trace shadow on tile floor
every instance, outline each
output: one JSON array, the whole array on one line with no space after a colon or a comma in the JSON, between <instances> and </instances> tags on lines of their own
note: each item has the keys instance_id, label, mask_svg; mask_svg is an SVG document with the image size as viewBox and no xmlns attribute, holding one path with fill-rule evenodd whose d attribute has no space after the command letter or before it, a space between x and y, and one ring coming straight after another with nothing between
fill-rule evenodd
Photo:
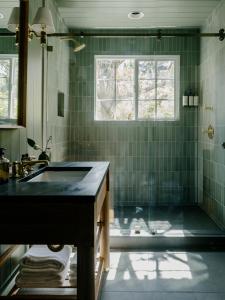
<instances>
[{"instance_id":1,"label":"shadow on tile floor","mask_svg":"<svg viewBox=\"0 0 225 300\"><path fill-rule=\"evenodd\" d=\"M111 257L110 270L106 276L102 291L101 300L126 300L130 299L139 300L165 300L225 300L225 253L221 252L144 252L140 253L134 252L112 252Z\"/></svg>"}]
</instances>

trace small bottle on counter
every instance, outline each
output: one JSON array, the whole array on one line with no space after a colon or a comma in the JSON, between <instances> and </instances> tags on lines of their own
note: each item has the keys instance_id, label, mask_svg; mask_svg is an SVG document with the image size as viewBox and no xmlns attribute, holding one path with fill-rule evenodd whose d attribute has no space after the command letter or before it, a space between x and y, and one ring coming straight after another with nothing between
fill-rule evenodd
<instances>
[{"instance_id":1,"label":"small bottle on counter","mask_svg":"<svg viewBox=\"0 0 225 300\"><path fill-rule=\"evenodd\" d=\"M0 184L2 184L8 182L9 178L9 168L10 164L9 160L5 157L4 156L5 153L3 152L7 149L1 148L0 149Z\"/></svg>"}]
</instances>

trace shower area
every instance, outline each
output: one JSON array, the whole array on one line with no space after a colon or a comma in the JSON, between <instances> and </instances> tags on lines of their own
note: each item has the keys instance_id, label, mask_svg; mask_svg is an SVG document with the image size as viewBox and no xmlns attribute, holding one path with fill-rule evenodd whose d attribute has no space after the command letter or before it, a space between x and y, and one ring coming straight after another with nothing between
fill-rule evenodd
<instances>
[{"instance_id":1,"label":"shower area","mask_svg":"<svg viewBox=\"0 0 225 300\"><path fill-rule=\"evenodd\" d=\"M86 50L77 53L76 58L72 55L70 68L71 82L70 89L71 99L75 99L71 115L73 144L71 154L71 160L103 160L110 161L111 215L110 235L112 240L118 238L122 241L128 238L139 240L148 237L222 236L224 232L221 224L212 212L210 200L206 204L203 195L203 190L208 186L202 173L205 166L203 159L202 138L206 143L210 143L206 134L202 132L202 124L198 123L201 118L200 107L191 106L187 107L182 105L182 97L190 88L194 94L199 96L201 104L200 77L200 37L184 37L180 36L159 39L139 37L86 37L85 41L87 46ZM96 81L100 75L96 75L95 56L147 56L149 55L179 56L180 62L179 87L179 118L173 121L163 120L96 120L96 109L93 95L96 95ZM197 33L197 29L188 29L186 33ZM173 30L181 34L183 30Z\"/></svg>"}]
</instances>

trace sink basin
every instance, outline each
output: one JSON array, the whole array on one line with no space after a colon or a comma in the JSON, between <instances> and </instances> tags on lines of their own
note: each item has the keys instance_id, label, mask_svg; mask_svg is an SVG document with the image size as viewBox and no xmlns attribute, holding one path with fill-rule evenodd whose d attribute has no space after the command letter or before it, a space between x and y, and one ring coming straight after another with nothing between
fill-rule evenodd
<instances>
[{"instance_id":1,"label":"sink basin","mask_svg":"<svg viewBox=\"0 0 225 300\"><path fill-rule=\"evenodd\" d=\"M42 173L34 177L29 180L26 181L29 182L78 182L82 180L89 172L91 170L64 170L60 171L52 170L47 170Z\"/></svg>"}]
</instances>

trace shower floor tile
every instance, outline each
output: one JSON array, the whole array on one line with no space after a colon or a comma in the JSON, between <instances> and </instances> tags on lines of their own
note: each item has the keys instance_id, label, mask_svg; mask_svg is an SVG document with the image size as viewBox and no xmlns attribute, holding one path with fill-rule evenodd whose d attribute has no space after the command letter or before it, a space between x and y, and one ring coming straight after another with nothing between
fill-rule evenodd
<instances>
[{"instance_id":1,"label":"shower floor tile","mask_svg":"<svg viewBox=\"0 0 225 300\"><path fill-rule=\"evenodd\" d=\"M190 234L194 235L203 234L222 234L224 233L216 224L200 207L194 206L187 206L183 207L177 206L165 206L149 207L145 206L139 207L132 206L120 207L114 207L114 223L110 225L110 236L144 236L161 235L165 236L170 235L177 235Z\"/></svg>"}]
</instances>

